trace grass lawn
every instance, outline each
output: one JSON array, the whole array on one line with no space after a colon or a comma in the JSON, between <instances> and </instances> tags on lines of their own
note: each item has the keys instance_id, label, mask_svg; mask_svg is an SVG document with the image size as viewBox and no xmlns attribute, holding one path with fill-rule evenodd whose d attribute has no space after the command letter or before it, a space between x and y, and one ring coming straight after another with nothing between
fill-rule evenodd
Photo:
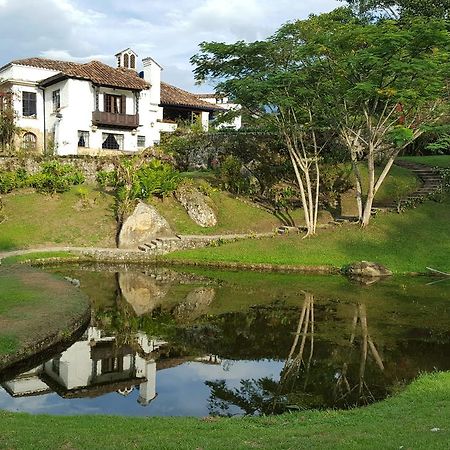
<instances>
[{"instance_id":1,"label":"grass lawn","mask_svg":"<svg viewBox=\"0 0 450 450\"><path fill-rule=\"evenodd\" d=\"M194 223L180 203L173 198L167 198L163 200L154 199L151 202L156 208L168 221L174 231L179 234L215 234L238 233L261 232L269 232L283 224L275 216L266 211L241 200L228 193L217 190L213 190L210 194L211 204L217 215L218 223L215 227L204 228Z\"/></svg>"},{"instance_id":2,"label":"grass lawn","mask_svg":"<svg viewBox=\"0 0 450 450\"><path fill-rule=\"evenodd\" d=\"M182 251L165 256L164 258L214 262L214 261L302 265L326 265L341 267L354 261L367 260L379 262L398 273L417 271L424 272L427 266L450 272L450 196L448 195L443 203L428 201L414 209L408 210L404 214L388 213L374 218L368 228L364 230L355 224L349 224L337 229L320 230L315 238L303 239L301 235L293 235L255 240L240 241L223 245L219 247Z\"/></svg>"},{"instance_id":3,"label":"grass lawn","mask_svg":"<svg viewBox=\"0 0 450 450\"><path fill-rule=\"evenodd\" d=\"M428 165L433 167L437 167L450 168L450 155L434 155L432 156L407 156L398 158L398 159Z\"/></svg>"},{"instance_id":4,"label":"grass lawn","mask_svg":"<svg viewBox=\"0 0 450 450\"><path fill-rule=\"evenodd\" d=\"M256 418L132 418L99 416L61 417L0 412L2 431L0 435L0 447L11 449L53 449L57 448L78 449L114 449L137 448L180 449L239 449L247 448L292 449L308 448L315 449L447 449L450 441L450 372L423 376L417 380L402 393L387 400L364 408L342 411L306 411L297 413Z\"/></svg>"},{"instance_id":5,"label":"grass lawn","mask_svg":"<svg viewBox=\"0 0 450 450\"><path fill-rule=\"evenodd\" d=\"M277 227L284 224L280 219L267 212L216 188L212 188L209 195L212 207L216 210L218 221L217 227L203 228L197 225L191 220L183 207L173 198L167 198L162 201L155 199L151 202L168 221L175 232L179 234L219 234L234 233L267 232L273 231ZM416 177L409 170L394 166L377 194L376 201L384 201L389 199L401 197L415 190L420 183ZM194 180L199 184L206 182L213 184L217 184L214 178L214 173L210 172L185 173L185 176ZM303 209L299 208L289 214L296 225L304 225ZM345 211L349 214L354 214L356 210L356 202L353 194L349 193L343 201L348 205L350 210ZM321 214L319 218L319 223L327 223L330 219L330 214ZM367 171L362 167L363 182L367 184Z\"/></svg>"},{"instance_id":6,"label":"grass lawn","mask_svg":"<svg viewBox=\"0 0 450 450\"><path fill-rule=\"evenodd\" d=\"M87 298L78 290L70 286L70 284L56 276L28 268L22 267L8 267L0 269L0 364L3 356L14 353L38 342L46 337L65 329L65 324L69 322L72 317L82 314L87 308Z\"/></svg>"},{"instance_id":7,"label":"grass lawn","mask_svg":"<svg viewBox=\"0 0 450 450\"><path fill-rule=\"evenodd\" d=\"M77 187L72 188L69 192L52 196L41 194L31 191L18 191L2 196L3 208L2 214L6 218L0 225L0 250L10 250L18 248L28 248L47 245L96 246L116 246L114 241L116 224L113 211L113 197L96 191L91 186L83 186L88 192L87 199L89 204L84 207Z\"/></svg>"}]
</instances>

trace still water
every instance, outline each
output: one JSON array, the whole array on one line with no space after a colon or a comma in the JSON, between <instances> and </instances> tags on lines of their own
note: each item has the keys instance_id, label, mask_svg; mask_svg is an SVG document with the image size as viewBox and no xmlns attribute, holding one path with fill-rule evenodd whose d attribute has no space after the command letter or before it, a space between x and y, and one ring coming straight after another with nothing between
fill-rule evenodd
<instances>
[{"instance_id":1,"label":"still water","mask_svg":"<svg viewBox=\"0 0 450 450\"><path fill-rule=\"evenodd\" d=\"M399 391L420 373L450 369L450 321L449 282L430 284L427 278L394 278L366 286L340 277L204 271L100 266L55 267L54 272L77 281L93 302L91 323L80 338L68 348L55 354L49 354L32 369L24 373L3 375L0 390L0 409L51 414L101 414L159 416L203 416L210 415L269 414L309 408L345 408L374 402Z\"/></svg>"}]
</instances>

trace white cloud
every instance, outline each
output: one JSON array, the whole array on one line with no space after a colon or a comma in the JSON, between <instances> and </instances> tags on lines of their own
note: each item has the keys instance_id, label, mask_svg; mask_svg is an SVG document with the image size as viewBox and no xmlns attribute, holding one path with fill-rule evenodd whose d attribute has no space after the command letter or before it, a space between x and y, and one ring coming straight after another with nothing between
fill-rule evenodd
<instances>
[{"instance_id":1,"label":"white cloud","mask_svg":"<svg viewBox=\"0 0 450 450\"><path fill-rule=\"evenodd\" d=\"M19 58L38 56L79 61L95 59L114 65L114 54L126 47L134 48L140 58L151 56L165 68L163 78L186 89L196 90L188 58L198 51L198 44L202 41L218 41L233 42L240 39L249 40L262 39L271 34L282 24L290 20L307 17L309 13L328 11L342 4L336 0L305 0L301 2L293 2L286 0L176 0L115 0L40 0L37 8L36 0L0 0L2 26L0 30L0 65Z\"/></svg>"}]
</instances>

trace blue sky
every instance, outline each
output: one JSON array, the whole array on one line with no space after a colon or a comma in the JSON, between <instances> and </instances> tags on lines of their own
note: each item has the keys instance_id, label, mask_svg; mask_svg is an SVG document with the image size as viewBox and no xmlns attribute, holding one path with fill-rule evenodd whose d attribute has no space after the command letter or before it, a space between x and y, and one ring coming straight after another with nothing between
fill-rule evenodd
<instances>
[{"instance_id":1,"label":"blue sky","mask_svg":"<svg viewBox=\"0 0 450 450\"><path fill-rule=\"evenodd\" d=\"M127 47L133 48L139 56L139 60L150 55L164 67L163 80L188 90L202 92L212 90L209 86L195 86L189 59L197 51L199 42L212 40L227 42L262 39L274 32L281 24L293 19L306 18L309 14L329 11L343 4L335 0L228 0L28 0L0 0L0 66L14 59L37 56L85 62L94 59L115 65L114 54Z\"/></svg>"}]
</instances>

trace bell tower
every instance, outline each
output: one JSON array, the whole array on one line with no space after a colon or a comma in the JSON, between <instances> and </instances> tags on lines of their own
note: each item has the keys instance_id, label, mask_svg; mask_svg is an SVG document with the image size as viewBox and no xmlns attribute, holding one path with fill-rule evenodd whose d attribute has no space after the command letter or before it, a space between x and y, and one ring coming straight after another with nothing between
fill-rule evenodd
<instances>
[{"instance_id":1,"label":"bell tower","mask_svg":"<svg viewBox=\"0 0 450 450\"><path fill-rule=\"evenodd\" d=\"M117 67L119 67L129 69L136 70L136 66L137 56L138 56L134 51L129 48L126 49L120 52L115 55L117 60Z\"/></svg>"}]
</instances>

